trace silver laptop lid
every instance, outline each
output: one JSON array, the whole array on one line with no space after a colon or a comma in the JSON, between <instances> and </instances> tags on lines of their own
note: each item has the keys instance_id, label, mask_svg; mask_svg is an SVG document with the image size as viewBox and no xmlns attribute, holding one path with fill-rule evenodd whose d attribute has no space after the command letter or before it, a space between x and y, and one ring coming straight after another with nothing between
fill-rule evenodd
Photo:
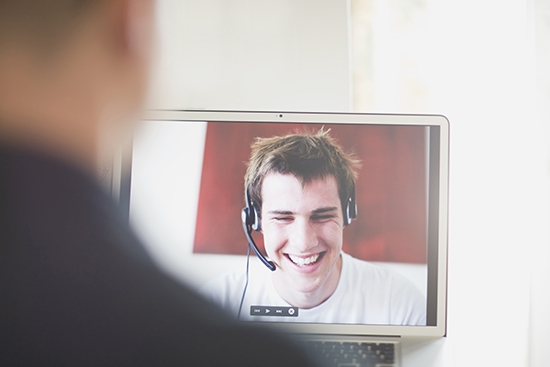
<instances>
[{"instance_id":1,"label":"silver laptop lid","mask_svg":"<svg viewBox=\"0 0 550 367\"><path fill-rule=\"evenodd\" d=\"M152 111L136 134L130 159L126 160L122 171L130 172L121 179L121 203L129 208L130 221L146 242L159 263L242 320L264 323L293 332L326 334L443 336L446 329L446 288L448 157L448 121L443 116L219 111ZM249 181L257 181L256 192L245 190L245 176L255 141L257 174L249 173ZM347 166L356 173L352 188L343 182ZM344 161L325 163L341 153ZM250 263L246 259L247 250L251 250ZM336 154L326 153L335 146Z\"/></svg>"}]
</instances>

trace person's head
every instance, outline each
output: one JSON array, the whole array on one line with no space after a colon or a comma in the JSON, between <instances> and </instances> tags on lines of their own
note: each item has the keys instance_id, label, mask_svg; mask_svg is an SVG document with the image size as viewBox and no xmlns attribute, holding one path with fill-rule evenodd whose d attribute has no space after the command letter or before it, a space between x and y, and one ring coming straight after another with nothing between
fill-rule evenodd
<instances>
[{"instance_id":1,"label":"person's head","mask_svg":"<svg viewBox=\"0 0 550 367\"><path fill-rule=\"evenodd\" d=\"M267 138L257 138L252 145L252 150L245 176L245 189L248 193L250 200L254 202L260 214L263 202L261 191L264 178L271 173L288 174L294 176L304 185L316 180L331 176L336 179L340 201L343 209L347 206L348 199L353 195L359 162L353 155L344 151L330 135L330 130L321 129L317 132L292 134Z\"/></svg>"},{"instance_id":2,"label":"person's head","mask_svg":"<svg viewBox=\"0 0 550 367\"><path fill-rule=\"evenodd\" d=\"M0 140L8 144L50 152L69 159L88 168L96 164L101 136L104 130L117 130L140 111L144 100L149 74L154 18L154 0L0 0Z\"/></svg>"},{"instance_id":3,"label":"person's head","mask_svg":"<svg viewBox=\"0 0 550 367\"><path fill-rule=\"evenodd\" d=\"M275 288L286 301L295 306L303 308L314 307L326 300L334 291L339 279L341 267L340 253L342 248L344 221L343 209L352 193L358 162L353 156L344 152L330 136L328 131L322 130L316 133L295 134L258 140L252 145L252 152L245 180L246 188L259 213L266 252L277 268L272 277Z\"/></svg>"}]
</instances>

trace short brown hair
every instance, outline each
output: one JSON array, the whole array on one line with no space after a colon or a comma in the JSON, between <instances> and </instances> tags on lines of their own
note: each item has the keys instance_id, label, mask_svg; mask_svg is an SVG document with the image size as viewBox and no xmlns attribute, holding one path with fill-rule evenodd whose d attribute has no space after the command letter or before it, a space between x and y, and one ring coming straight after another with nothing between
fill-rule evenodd
<instances>
[{"instance_id":1,"label":"short brown hair","mask_svg":"<svg viewBox=\"0 0 550 367\"><path fill-rule=\"evenodd\" d=\"M260 212L262 204L261 189L264 177L270 173L291 174L300 180L303 186L315 179L324 178L328 176L333 176L337 182L342 209L345 210L348 199L353 195L354 183L357 176L357 170L360 166L359 160L351 153L346 153L329 134L330 130L321 129L317 133L299 133L267 138L257 138L251 146L252 150L245 177L245 189L249 195L249 199L254 202Z\"/></svg>"}]
</instances>

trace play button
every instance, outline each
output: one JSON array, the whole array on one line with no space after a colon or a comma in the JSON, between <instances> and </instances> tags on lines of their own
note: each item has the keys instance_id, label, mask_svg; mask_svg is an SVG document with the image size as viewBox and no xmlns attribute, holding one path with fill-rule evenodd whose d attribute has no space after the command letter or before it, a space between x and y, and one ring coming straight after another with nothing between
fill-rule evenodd
<instances>
[{"instance_id":1,"label":"play button","mask_svg":"<svg viewBox=\"0 0 550 367\"><path fill-rule=\"evenodd\" d=\"M259 316L276 317L298 317L299 311L298 307L278 306L264 306L254 305L250 307L250 316L254 316L259 317Z\"/></svg>"}]
</instances>

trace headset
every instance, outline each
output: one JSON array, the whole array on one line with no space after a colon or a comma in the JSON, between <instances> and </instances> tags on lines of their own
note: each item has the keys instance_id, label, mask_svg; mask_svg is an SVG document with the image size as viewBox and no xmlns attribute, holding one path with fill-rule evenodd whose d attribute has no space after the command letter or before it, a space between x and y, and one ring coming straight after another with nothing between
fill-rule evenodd
<instances>
[{"instance_id":1,"label":"headset","mask_svg":"<svg viewBox=\"0 0 550 367\"><path fill-rule=\"evenodd\" d=\"M251 199L247 188L245 190L246 207L242 209L241 216L244 231L248 241L248 246L253 249L259 259L269 270L273 271L277 270L275 264L267 259L259 250L252 237L252 230L257 231L261 231L261 222L259 214L259 206ZM357 206L355 198L355 185L353 184L350 191L350 195L343 210L344 226L348 225L357 218Z\"/></svg>"},{"instance_id":2,"label":"headset","mask_svg":"<svg viewBox=\"0 0 550 367\"><path fill-rule=\"evenodd\" d=\"M258 211L258 207L250 198L247 188L245 191L246 207L242 209L241 216L244 231L247 238L249 247L251 247L257 256L260 260L269 270L273 271L277 270L275 264L271 261L267 260L259 250L253 239L251 235L252 230L259 231L261 230L261 223Z\"/></svg>"}]
</instances>

